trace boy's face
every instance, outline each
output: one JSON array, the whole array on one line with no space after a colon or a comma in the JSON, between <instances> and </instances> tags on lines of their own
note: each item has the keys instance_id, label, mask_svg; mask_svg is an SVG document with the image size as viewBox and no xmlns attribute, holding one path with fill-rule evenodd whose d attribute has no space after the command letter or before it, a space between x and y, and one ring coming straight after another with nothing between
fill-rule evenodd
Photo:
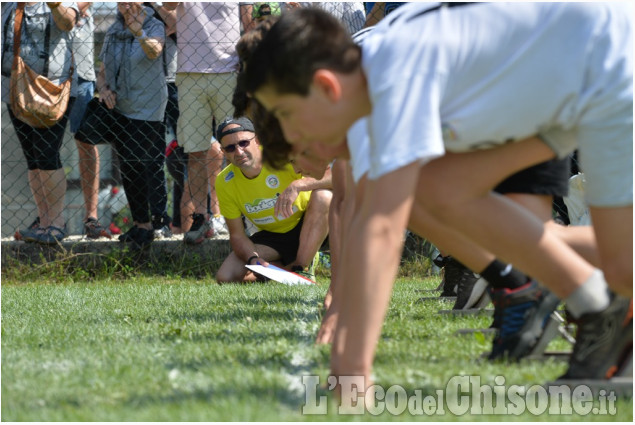
<instances>
[{"instance_id":1,"label":"boy's face","mask_svg":"<svg viewBox=\"0 0 635 425\"><path fill-rule=\"evenodd\" d=\"M294 94L280 94L268 84L255 93L255 96L264 107L278 119L286 140L292 145L295 153L301 153L308 149L321 152L320 158L329 161L336 157L321 156L331 154L327 152L329 147L339 147L345 139L347 126L334 111L332 99L325 95L322 90L312 85L307 97Z\"/></svg>"}]
</instances>

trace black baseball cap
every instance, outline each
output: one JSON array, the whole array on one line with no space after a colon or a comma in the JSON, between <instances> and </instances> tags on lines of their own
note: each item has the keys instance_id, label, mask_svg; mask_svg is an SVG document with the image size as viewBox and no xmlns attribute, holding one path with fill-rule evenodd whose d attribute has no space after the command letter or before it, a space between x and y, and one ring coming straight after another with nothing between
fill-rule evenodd
<instances>
[{"instance_id":1,"label":"black baseball cap","mask_svg":"<svg viewBox=\"0 0 635 425\"><path fill-rule=\"evenodd\" d=\"M216 136L219 141L225 136L231 134L242 131L246 131L256 133L252 122L247 117L243 117L235 118L231 117L226 119L218 125L217 129ZM226 127L231 124L239 125L230 129L226 129Z\"/></svg>"}]
</instances>

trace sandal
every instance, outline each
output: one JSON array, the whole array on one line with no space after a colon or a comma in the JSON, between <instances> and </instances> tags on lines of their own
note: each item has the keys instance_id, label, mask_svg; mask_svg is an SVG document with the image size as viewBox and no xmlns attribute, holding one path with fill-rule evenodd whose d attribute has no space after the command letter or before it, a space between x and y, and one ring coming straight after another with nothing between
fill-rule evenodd
<instances>
[{"instance_id":1,"label":"sandal","mask_svg":"<svg viewBox=\"0 0 635 425\"><path fill-rule=\"evenodd\" d=\"M23 229L16 230L15 234L14 235L15 240L25 240L29 237L31 237L33 233L37 231L40 227L39 228L40 221L39 217L36 217L36 218L27 228Z\"/></svg>"},{"instance_id":2,"label":"sandal","mask_svg":"<svg viewBox=\"0 0 635 425\"><path fill-rule=\"evenodd\" d=\"M35 234L36 241L41 244L49 245L58 244L67 236L65 230L54 226L49 226L44 233L39 233Z\"/></svg>"}]
</instances>

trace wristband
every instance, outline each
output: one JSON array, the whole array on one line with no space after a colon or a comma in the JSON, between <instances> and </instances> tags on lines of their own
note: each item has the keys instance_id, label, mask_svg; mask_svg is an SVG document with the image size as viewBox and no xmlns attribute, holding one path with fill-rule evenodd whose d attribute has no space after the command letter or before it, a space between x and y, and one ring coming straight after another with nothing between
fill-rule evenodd
<instances>
[{"instance_id":1,"label":"wristband","mask_svg":"<svg viewBox=\"0 0 635 425\"><path fill-rule=\"evenodd\" d=\"M250 259L247 260L247 264L250 265L251 265L251 261L254 259L260 258L259 257L258 255L254 255L248 258Z\"/></svg>"},{"instance_id":2,"label":"wristband","mask_svg":"<svg viewBox=\"0 0 635 425\"><path fill-rule=\"evenodd\" d=\"M142 31L141 35L137 36L135 34L135 38L138 39L136 40L143 39L147 38L147 34L146 34L145 30L142 29Z\"/></svg>"}]
</instances>

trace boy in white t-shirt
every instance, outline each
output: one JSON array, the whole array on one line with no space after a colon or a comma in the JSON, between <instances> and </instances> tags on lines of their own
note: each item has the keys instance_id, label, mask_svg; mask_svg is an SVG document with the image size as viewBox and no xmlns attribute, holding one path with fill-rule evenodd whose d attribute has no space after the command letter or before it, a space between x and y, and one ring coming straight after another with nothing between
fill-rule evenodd
<instances>
[{"instance_id":1,"label":"boy in white t-shirt","mask_svg":"<svg viewBox=\"0 0 635 425\"><path fill-rule=\"evenodd\" d=\"M279 120L285 135L296 151L327 155L345 139L347 129L360 118L369 116L370 166L365 193L349 232L348 244L357 248L343 253L345 292L357 300L341 315L337 329L356 328L333 353L332 370L337 375L360 375L368 377L400 256L403 232L410 216L430 215L541 281L565 301L571 314L580 320L580 338L588 338L592 355L574 351L567 377L575 377L583 369L597 371L598 377L608 377L632 338L632 302L608 292L602 272L589 264L537 220L490 191L496 184L515 172L557 156L562 158L577 148L589 183L588 195L603 271L614 292L632 298L632 31L628 6L601 4L535 4L479 4L448 7L425 4L405 5L379 24L360 50L334 20L316 11L299 10L280 18L246 64L248 91ZM615 330L599 344L592 342L601 322Z\"/></svg>"}]
</instances>

